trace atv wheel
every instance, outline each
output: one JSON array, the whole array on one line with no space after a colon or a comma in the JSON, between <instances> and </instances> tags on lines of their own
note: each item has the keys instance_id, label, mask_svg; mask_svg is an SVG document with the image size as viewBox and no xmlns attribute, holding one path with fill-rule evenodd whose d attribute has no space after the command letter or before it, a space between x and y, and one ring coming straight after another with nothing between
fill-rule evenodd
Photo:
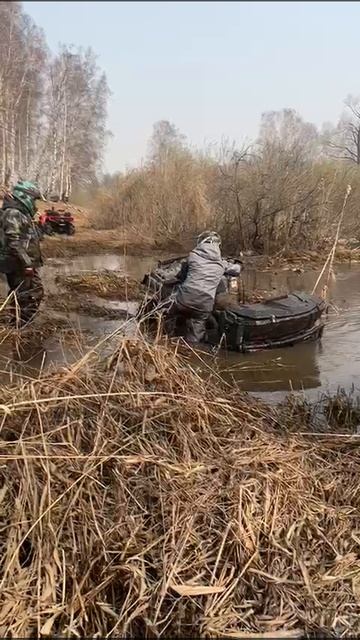
<instances>
[{"instance_id":1,"label":"atv wheel","mask_svg":"<svg viewBox=\"0 0 360 640\"><path fill-rule=\"evenodd\" d=\"M53 235L54 233L52 225L49 223L45 223L43 227L43 233L49 235Z\"/></svg>"},{"instance_id":2,"label":"atv wheel","mask_svg":"<svg viewBox=\"0 0 360 640\"><path fill-rule=\"evenodd\" d=\"M73 224L69 224L68 226L67 233L69 235L74 235L75 233L75 226Z\"/></svg>"}]
</instances>

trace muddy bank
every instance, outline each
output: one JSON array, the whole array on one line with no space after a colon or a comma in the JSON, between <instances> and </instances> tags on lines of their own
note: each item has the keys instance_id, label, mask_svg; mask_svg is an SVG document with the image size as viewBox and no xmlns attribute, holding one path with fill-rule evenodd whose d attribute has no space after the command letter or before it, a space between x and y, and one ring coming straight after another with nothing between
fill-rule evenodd
<instances>
[{"instance_id":1,"label":"muddy bank","mask_svg":"<svg viewBox=\"0 0 360 640\"><path fill-rule=\"evenodd\" d=\"M146 238L142 238L119 230L105 230L101 231L89 229L78 229L74 236L59 235L49 236L45 236L42 242L42 250L44 259L52 257L72 257L90 254L96 254L117 253L121 255L128 253L132 255L145 255L157 250L154 242Z\"/></svg>"},{"instance_id":2,"label":"muddy bank","mask_svg":"<svg viewBox=\"0 0 360 640\"><path fill-rule=\"evenodd\" d=\"M110 320L122 320L128 313L128 308L112 308L105 305L104 301L96 301L94 297L85 295L81 296L73 295L61 296L50 294L46 296L45 301L50 315L59 312L64 315L75 314L82 315L94 318Z\"/></svg>"},{"instance_id":3,"label":"muddy bank","mask_svg":"<svg viewBox=\"0 0 360 640\"><path fill-rule=\"evenodd\" d=\"M129 277L120 272L109 270L102 270L97 272L88 272L66 275L62 274L55 277L57 293L48 293L45 302L48 309L66 313L73 312L94 317L110 319L121 319L128 314L135 315L138 304L143 298L145 290L137 280Z\"/></svg>"},{"instance_id":4,"label":"muddy bank","mask_svg":"<svg viewBox=\"0 0 360 640\"><path fill-rule=\"evenodd\" d=\"M109 230L97 230L80 226L77 230L75 235L71 237L64 235L45 236L42 244L43 258L61 258L81 256L89 254L110 254L129 255L142 257L152 254L156 257L164 253L168 256L186 255L194 246L190 243L183 243L172 240L157 240L134 232L121 229ZM321 268L327 258L329 249L328 248L317 251L310 251L294 253L281 254L270 256L246 252L241 257L246 268L253 268L265 270L290 270L300 273ZM360 248L343 245L339 245L336 252L335 261L339 264L343 263L360 262Z\"/></svg>"}]
</instances>

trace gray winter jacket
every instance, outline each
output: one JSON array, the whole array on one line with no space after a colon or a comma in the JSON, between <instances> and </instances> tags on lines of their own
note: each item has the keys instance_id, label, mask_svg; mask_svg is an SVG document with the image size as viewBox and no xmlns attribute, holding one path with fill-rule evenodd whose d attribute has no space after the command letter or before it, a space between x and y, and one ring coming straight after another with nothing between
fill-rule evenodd
<instances>
[{"instance_id":1,"label":"gray winter jacket","mask_svg":"<svg viewBox=\"0 0 360 640\"><path fill-rule=\"evenodd\" d=\"M179 277L182 282L178 285L175 295L175 301L188 308L211 313L213 309L216 291L221 280L224 275L233 276L239 276L241 269L241 265L230 263L222 259L219 245L210 243L202 243L195 248L188 256L186 263L184 263Z\"/></svg>"}]
</instances>

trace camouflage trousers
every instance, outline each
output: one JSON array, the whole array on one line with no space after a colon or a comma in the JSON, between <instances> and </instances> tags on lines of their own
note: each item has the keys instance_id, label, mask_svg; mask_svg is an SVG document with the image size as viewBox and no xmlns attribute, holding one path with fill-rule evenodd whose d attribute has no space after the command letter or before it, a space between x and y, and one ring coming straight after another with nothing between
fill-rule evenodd
<instances>
[{"instance_id":1,"label":"camouflage trousers","mask_svg":"<svg viewBox=\"0 0 360 640\"><path fill-rule=\"evenodd\" d=\"M174 301L170 307L166 314L165 327L166 332L172 335L183 336L188 343L193 344L198 344L204 340L206 335L206 323L209 316L209 312L203 312L190 308L184 306Z\"/></svg>"},{"instance_id":2,"label":"camouflage trousers","mask_svg":"<svg viewBox=\"0 0 360 640\"><path fill-rule=\"evenodd\" d=\"M12 301L11 308L13 322L20 321L20 325L31 321L39 306L43 297L44 293L42 282L38 271L35 268L33 277L24 277L22 272L16 271L6 274L9 289L9 293L15 292L17 304Z\"/></svg>"}]
</instances>

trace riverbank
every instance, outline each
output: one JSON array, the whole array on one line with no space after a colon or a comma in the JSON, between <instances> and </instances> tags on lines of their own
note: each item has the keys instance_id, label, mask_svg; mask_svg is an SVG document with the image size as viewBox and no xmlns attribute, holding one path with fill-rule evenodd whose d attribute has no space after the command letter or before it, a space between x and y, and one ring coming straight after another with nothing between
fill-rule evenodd
<instances>
[{"instance_id":1,"label":"riverbank","mask_svg":"<svg viewBox=\"0 0 360 640\"><path fill-rule=\"evenodd\" d=\"M93 351L64 371L3 389L0 446L3 525L0 577L3 605L0 614L0 630L4 636L55 635L114 635L152 637L241 637L247 633L272 633L281 637L301 637L307 633L358 634L356 577L360 570L356 521L360 503L358 484L360 457L353 437L313 435L295 412L274 409L210 377L206 384L188 364L163 344L151 344L141 339L120 339L110 358L102 360Z\"/></svg>"},{"instance_id":2,"label":"riverbank","mask_svg":"<svg viewBox=\"0 0 360 640\"><path fill-rule=\"evenodd\" d=\"M45 236L42 245L44 258L61 258L81 256L91 254L118 253L124 255L142 256L153 253L157 255L164 253L175 255L186 255L192 247L191 243L183 243L165 239L160 242L148 236L142 235L136 231L120 229L100 230L91 229L85 219L78 227L74 236L59 235ZM315 270L324 264L330 247L327 246L318 251L307 251L282 253L272 256L245 253L242 257L245 266L268 270L297 270L301 272L311 269ZM345 241L336 248L335 261L339 263L360 262L360 245L347 245Z\"/></svg>"},{"instance_id":3,"label":"riverbank","mask_svg":"<svg viewBox=\"0 0 360 640\"><path fill-rule=\"evenodd\" d=\"M41 273L46 295L31 331L21 331L19 340L25 343L25 332L31 335L36 367L49 367L54 361L58 366L74 357L72 343L69 350L67 345L75 330L89 335L88 343L125 325L127 333L134 333L136 326L134 319L139 299L144 293L139 283L145 274L161 259L165 259L174 254L150 250L133 256L130 249L109 253L104 242L104 252L46 259ZM322 341L289 349L270 350L246 356L221 350L211 361L211 367L216 359L222 376L240 388L265 397L268 402L278 403L292 390L301 391L316 402L318 392L336 392L339 385L349 391L353 385L357 386L360 353L359 298L359 265L353 261L337 263L329 285L328 298L331 302ZM316 269L310 266L305 269L283 263L281 268L267 267L267 257L245 256L240 299L250 303L294 291L312 292L323 262ZM4 340L0 345L1 368L8 368L8 341ZM56 236L45 241L67 247L75 238ZM92 233L86 221L79 231L80 241ZM2 286L2 295L6 296L6 285ZM207 366L199 361L198 366L202 369ZM26 361L31 357L26 351ZM7 331L5 326L1 336Z\"/></svg>"}]
</instances>

